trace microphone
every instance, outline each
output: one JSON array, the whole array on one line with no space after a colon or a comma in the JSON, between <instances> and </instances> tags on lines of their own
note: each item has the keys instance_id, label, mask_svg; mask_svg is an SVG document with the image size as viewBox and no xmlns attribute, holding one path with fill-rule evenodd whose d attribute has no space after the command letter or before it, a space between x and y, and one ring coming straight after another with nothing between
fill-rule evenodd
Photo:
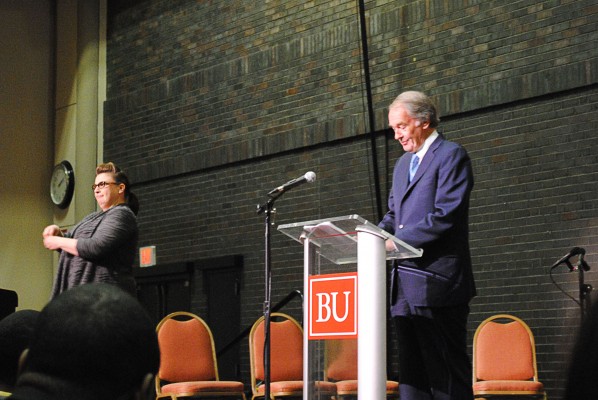
<instances>
[{"instance_id":1,"label":"microphone","mask_svg":"<svg viewBox=\"0 0 598 400\"><path fill-rule=\"evenodd\" d=\"M275 195L273 194L281 193L281 194L294 187L307 182L311 183L315 181L316 177L316 173L309 171L304 175L298 178L292 180L272 190L268 194L268 196Z\"/></svg>"},{"instance_id":2,"label":"microphone","mask_svg":"<svg viewBox=\"0 0 598 400\"><path fill-rule=\"evenodd\" d=\"M570 258L577 255L585 255L585 249L578 247L573 247L567 254L562 257L556 262L553 264L552 268L553 268L565 262L570 268L571 270L571 265L569 261Z\"/></svg>"}]
</instances>

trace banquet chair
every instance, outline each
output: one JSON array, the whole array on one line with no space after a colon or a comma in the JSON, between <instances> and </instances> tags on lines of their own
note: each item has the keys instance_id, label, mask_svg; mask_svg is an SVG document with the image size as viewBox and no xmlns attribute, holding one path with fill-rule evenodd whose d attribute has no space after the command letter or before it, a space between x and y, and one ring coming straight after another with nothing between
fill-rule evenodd
<instances>
[{"instance_id":1,"label":"banquet chair","mask_svg":"<svg viewBox=\"0 0 598 400\"><path fill-rule=\"evenodd\" d=\"M334 382L337 387L337 397L339 400L352 398L356 398L358 393L358 343L357 339L340 339L336 340L325 340L325 379ZM386 383L386 395L387 399L394 398L399 398L399 382L388 380Z\"/></svg>"},{"instance_id":2,"label":"banquet chair","mask_svg":"<svg viewBox=\"0 0 598 400\"><path fill-rule=\"evenodd\" d=\"M303 329L295 319L285 313L272 313L270 327L270 399L285 397L296 397L301 398L303 394ZM264 336L264 317L260 317L252 326L249 336L252 400L265 397L264 349L265 345ZM317 381L314 389L320 394L321 398L333 398L336 393L336 386L333 382Z\"/></svg>"},{"instance_id":3,"label":"banquet chair","mask_svg":"<svg viewBox=\"0 0 598 400\"><path fill-rule=\"evenodd\" d=\"M485 399L505 397L511 398L515 397L541 399L546 399L546 394L543 384L538 379L535 344L534 337L528 325L518 317L506 314L499 314L490 317L480 323L475 332L473 342L473 390L475 399Z\"/></svg>"},{"instance_id":4,"label":"banquet chair","mask_svg":"<svg viewBox=\"0 0 598 400\"><path fill-rule=\"evenodd\" d=\"M190 397L197 398L231 397L246 400L243 382L219 380L214 340L210 329L203 319L192 313L186 312L174 312L164 317L156 327L161 357L160 367L155 379L156 399L167 398L174 399Z\"/></svg>"}]
</instances>

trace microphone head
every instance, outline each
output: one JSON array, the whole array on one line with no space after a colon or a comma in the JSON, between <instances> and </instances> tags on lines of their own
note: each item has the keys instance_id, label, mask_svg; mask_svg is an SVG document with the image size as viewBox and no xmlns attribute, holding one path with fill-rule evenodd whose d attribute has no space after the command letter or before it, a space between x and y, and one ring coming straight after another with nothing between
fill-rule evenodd
<instances>
[{"instance_id":1,"label":"microphone head","mask_svg":"<svg viewBox=\"0 0 598 400\"><path fill-rule=\"evenodd\" d=\"M316 174L312 171L308 171L304 176L307 182L311 183L315 181L316 179Z\"/></svg>"},{"instance_id":2,"label":"microphone head","mask_svg":"<svg viewBox=\"0 0 598 400\"><path fill-rule=\"evenodd\" d=\"M586 252L584 248L577 247L573 247L570 252L571 256L578 255L580 254L585 255L585 251Z\"/></svg>"}]
</instances>

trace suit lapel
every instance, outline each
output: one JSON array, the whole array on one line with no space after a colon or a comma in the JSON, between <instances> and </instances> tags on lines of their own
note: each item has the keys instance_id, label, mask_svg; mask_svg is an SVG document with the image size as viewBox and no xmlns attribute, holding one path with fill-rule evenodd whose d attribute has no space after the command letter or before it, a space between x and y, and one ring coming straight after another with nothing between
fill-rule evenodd
<instances>
[{"instance_id":1,"label":"suit lapel","mask_svg":"<svg viewBox=\"0 0 598 400\"><path fill-rule=\"evenodd\" d=\"M407 177L408 172L406 174L402 174L405 176L406 189L403 198L408 194L421 178L425 172L432 163L435 157L435 153L438 148L444 140L444 137L440 134L430 146L419 166L414 177L410 183L408 182ZM408 170L411 158L410 158L406 169Z\"/></svg>"},{"instance_id":2,"label":"suit lapel","mask_svg":"<svg viewBox=\"0 0 598 400\"><path fill-rule=\"evenodd\" d=\"M398 189L399 187L404 196L404 194L408 188L409 184L408 176L409 172L409 167L411 158L406 156L401 157L396 179L397 179Z\"/></svg>"}]
</instances>

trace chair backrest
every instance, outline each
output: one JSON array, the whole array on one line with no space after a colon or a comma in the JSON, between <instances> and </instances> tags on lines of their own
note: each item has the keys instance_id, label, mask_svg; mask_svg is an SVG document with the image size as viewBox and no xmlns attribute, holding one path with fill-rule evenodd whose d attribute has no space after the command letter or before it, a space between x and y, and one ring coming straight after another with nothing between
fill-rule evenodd
<instances>
[{"instance_id":1,"label":"chair backrest","mask_svg":"<svg viewBox=\"0 0 598 400\"><path fill-rule=\"evenodd\" d=\"M206 322L196 315L188 312L175 312L164 317L156 327L161 357L160 367L157 378L169 382L201 381L219 380L213 336Z\"/></svg>"},{"instance_id":2,"label":"chair backrest","mask_svg":"<svg viewBox=\"0 0 598 400\"><path fill-rule=\"evenodd\" d=\"M296 320L287 314L281 313L272 313L270 327L270 382L283 381L297 381L303 379L303 332L302 328ZM252 388L256 388L256 381L264 381L264 317L260 317L253 325L249 335Z\"/></svg>"},{"instance_id":3,"label":"chair backrest","mask_svg":"<svg viewBox=\"0 0 598 400\"><path fill-rule=\"evenodd\" d=\"M492 380L538 380L534 337L528 325L520 319L514 316L506 314L499 314L484 320L478 327L474 335L473 346L473 382Z\"/></svg>"},{"instance_id":4,"label":"chair backrest","mask_svg":"<svg viewBox=\"0 0 598 400\"><path fill-rule=\"evenodd\" d=\"M337 340L325 340L325 379L333 381L352 380L358 379L358 344L357 339L341 339Z\"/></svg>"}]
</instances>

